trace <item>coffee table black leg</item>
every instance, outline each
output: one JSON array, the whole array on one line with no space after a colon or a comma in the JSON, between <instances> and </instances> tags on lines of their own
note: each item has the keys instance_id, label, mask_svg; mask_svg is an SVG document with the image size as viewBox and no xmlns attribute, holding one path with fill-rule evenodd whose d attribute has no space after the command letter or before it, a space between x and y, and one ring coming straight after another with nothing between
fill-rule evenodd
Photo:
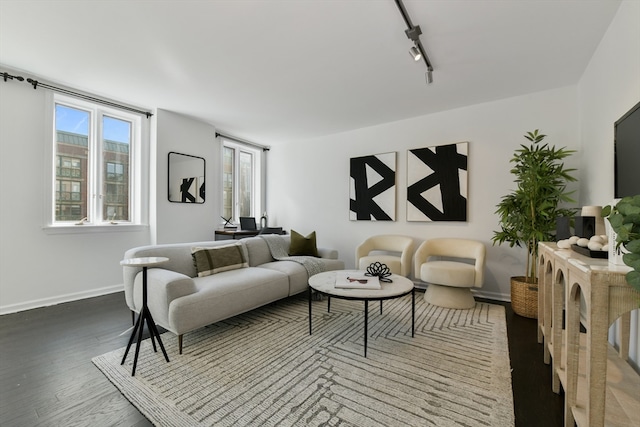
<instances>
[{"instance_id":1,"label":"coffee table black leg","mask_svg":"<svg viewBox=\"0 0 640 427\"><path fill-rule=\"evenodd\" d=\"M380 300L380 313L382 316L383 312L383 302L384 301Z\"/></svg>"},{"instance_id":2,"label":"coffee table black leg","mask_svg":"<svg viewBox=\"0 0 640 427\"><path fill-rule=\"evenodd\" d=\"M310 286L308 289L308 294L309 314L309 335L313 334L312 333L312 290Z\"/></svg>"},{"instance_id":3,"label":"coffee table black leg","mask_svg":"<svg viewBox=\"0 0 640 427\"><path fill-rule=\"evenodd\" d=\"M332 297L328 296L327 307L327 312L330 313L331 298Z\"/></svg>"},{"instance_id":4,"label":"coffee table black leg","mask_svg":"<svg viewBox=\"0 0 640 427\"><path fill-rule=\"evenodd\" d=\"M412 290L412 337L414 337L415 323L415 286Z\"/></svg>"},{"instance_id":5,"label":"coffee table black leg","mask_svg":"<svg viewBox=\"0 0 640 427\"><path fill-rule=\"evenodd\" d=\"M365 314L364 321L364 356L366 359L367 355L367 351L368 331L368 300L365 300L365 311L364 316Z\"/></svg>"}]
</instances>

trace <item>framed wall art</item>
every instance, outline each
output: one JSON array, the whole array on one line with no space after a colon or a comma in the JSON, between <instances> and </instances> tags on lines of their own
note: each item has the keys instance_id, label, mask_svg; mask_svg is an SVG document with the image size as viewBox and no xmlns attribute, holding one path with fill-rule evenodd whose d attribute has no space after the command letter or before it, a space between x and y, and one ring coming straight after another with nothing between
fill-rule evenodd
<instances>
[{"instance_id":1,"label":"framed wall art","mask_svg":"<svg viewBox=\"0 0 640 427\"><path fill-rule=\"evenodd\" d=\"M396 211L396 152L392 152L352 158L350 160L350 190L349 213L350 220L389 221L395 221Z\"/></svg>"},{"instance_id":2,"label":"framed wall art","mask_svg":"<svg viewBox=\"0 0 640 427\"><path fill-rule=\"evenodd\" d=\"M467 221L468 175L467 171L468 159L468 142L460 142L460 143L413 149L408 151L407 164L407 221Z\"/></svg>"}]
</instances>

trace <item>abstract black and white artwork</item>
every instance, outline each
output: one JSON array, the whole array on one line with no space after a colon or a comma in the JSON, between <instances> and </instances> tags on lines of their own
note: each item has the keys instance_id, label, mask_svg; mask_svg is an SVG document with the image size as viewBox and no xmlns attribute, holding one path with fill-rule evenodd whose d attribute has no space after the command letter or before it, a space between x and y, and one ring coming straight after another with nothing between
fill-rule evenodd
<instances>
[{"instance_id":1,"label":"abstract black and white artwork","mask_svg":"<svg viewBox=\"0 0 640 427\"><path fill-rule=\"evenodd\" d=\"M468 191L467 184L468 142L413 149L408 151L407 166L407 221L467 221L467 205Z\"/></svg>"},{"instance_id":2,"label":"abstract black and white artwork","mask_svg":"<svg viewBox=\"0 0 640 427\"><path fill-rule=\"evenodd\" d=\"M198 190L197 203L204 203L205 199L205 181L204 176L199 176L197 179L197 186Z\"/></svg>"},{"instance_id":3,"label":"abstract black and white artwork","mask_svg":"<svg viewBox=\"0 0 640 427\"><path fill-rule=\"evenodd\" d=\"M180 201L184 203L197 203L198 188L197 181L196 177L189 177L187 178L182 178L180 186L180 191L181 197Z\"/></svg>"},{"instance_id":4,"label":"abstract black and white artwork","mask_svg":"<svg viewBox=\"0 0 640 427\"><path fill-rule=\"evenodd\" d=\"M396 211L396 152L392 152L353 158L350 159L350 220L395 221Z\"/></svg>"}]
</instances>

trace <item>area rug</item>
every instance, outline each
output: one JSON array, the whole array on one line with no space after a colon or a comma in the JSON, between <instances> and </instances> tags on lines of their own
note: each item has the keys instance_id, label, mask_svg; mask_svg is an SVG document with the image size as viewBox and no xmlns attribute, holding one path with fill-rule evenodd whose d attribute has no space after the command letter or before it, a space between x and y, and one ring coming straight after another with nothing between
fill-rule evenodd
<instances>
[{"instance_id":1,"label":"area rug","mask_svg":"<svg viewBox=\"0 0 640 427\"><path fill-rule=\"evenodd\" d=\"M331 299L331 312L327 314L327 301L313 301L313 333L309 336L307 300L303 297L293 297L184 335L184 354L178 355L176 336L170 333L161 335L171 361L166 363L161 352L154 353L149 340L143 341L135 377L131 376L133 347L124 365L119 365L125 348L94 358L93 362L135 407L157 426L468 426L514 426L514 416L505 314L503 306L479 303L471 310L452 310L429 305L416 297L415 337L411 337L411 296L384 302L382 315L376 303L370 303L368 351L364 358L363 302Z\"/></svg>"}]
</instances>

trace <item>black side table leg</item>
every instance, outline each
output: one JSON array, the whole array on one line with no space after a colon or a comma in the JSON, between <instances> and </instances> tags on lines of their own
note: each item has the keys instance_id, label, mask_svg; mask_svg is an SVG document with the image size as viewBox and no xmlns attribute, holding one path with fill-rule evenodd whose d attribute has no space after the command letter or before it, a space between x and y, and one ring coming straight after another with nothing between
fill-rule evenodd
<instances>
[{"instance_id":1,"label":"black side table leg","mask_svg":"<svg viewBox=\"0 0 640 427\"><path fill-rule=\"evenodd\" d=\"M134 328L132 332L125 352L122 359L121 364L122 365L124 364L129 351L132 344L135 338L136 334L137 331L140 326L141 321L142 317L142 313L140 313L135 324Z\"/></svg>"},{"instance_id":2,"label":"black side table leg","mask_svg":"<svg viewBox=\"0 0 640 427\"><path fill-rule=\"evenodd\" d=\"M155 335L166 361L169 362L169 358L163 345L159 332L151 315L150 311L148 311L147 325L151 336L152 342L153 344L153 336ZM157 351L154 344L154 351L158 352Z\"/></svg>"},{"instance_id":3,"label":"black side table leg","mask_svg":"<svg viewBox=\"0 0 640 427\"><path fill-rule=\"evenodd\" d=\"M143 310L142 317L141 315L142 321L141 319L140 327L138 333L138 338L137 340L135 353L132 371L132 376L135 376L135 372L137 364L137 362L139 354L140 346L142 339L143 332L145 320L146 318L146 306Z\"/></svg>"},{"instance_id":4,"label":"black side table leg","mask_svg":"<svg viewBox=\"0 0 640 427\"><path fill-rule=\"evenodd\" d=\"M157 352L157 348L155 342L154 334L151 326L152 324L155 326L154 322L150 315L149 316L146 320L147 326L152 344L154 352L158 353Z\"/></svg>"}]
</instances>

